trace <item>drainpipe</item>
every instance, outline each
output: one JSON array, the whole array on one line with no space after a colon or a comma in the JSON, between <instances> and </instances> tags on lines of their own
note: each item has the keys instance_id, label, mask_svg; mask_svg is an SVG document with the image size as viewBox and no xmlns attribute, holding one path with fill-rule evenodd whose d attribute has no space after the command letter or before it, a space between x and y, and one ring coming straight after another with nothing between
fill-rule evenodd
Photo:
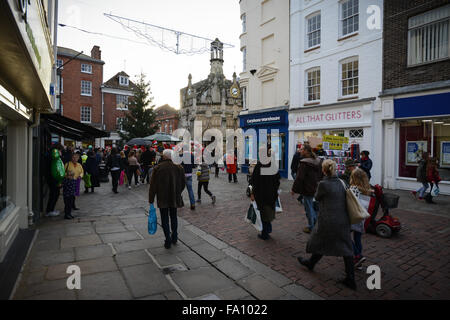
<instances>
[{"instance_id":1,"label":"drainpipe","mask_svg":"<svg viewBox=\"0 0 450 320\"><path fill-rule=\"evenodd\" d=\"M102 104L102 130L105 130L104 119L104 90L103 92L104 85L102 85L101 88ZM102 143L102 141L104 138L105 137L101 137L100 140L100 148L103 144Z\"/></svg>"},{"instance_id":2,"label":"drainpipe","mask_svg":"<svg viewBox=\"0 0 450 320\"><path fill-rule=\"evenodd\" d=\"M34 215L33 210L33 202L32 204L33 199L32 194L33 196L33 129L40 125L40 113L34 110L33 115L33 122L30 126L29 124L28 133L28 170L27 174L28 186L27 198L28 216L28 225L29 227L34 224L33 219Z\"/></svg>"}]
</instances>

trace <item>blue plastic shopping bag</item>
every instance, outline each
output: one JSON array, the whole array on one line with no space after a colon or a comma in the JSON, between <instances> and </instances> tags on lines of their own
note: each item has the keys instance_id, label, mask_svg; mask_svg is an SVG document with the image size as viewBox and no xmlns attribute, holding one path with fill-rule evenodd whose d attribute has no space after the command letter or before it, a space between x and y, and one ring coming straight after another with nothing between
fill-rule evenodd
<instances>
[{"instance_id":1,"label":"blue plastic shopping bag","mask_svg":"<svg viewBox=\"0 0 450 320\"><path fill-rule=\"evenodd\" d=\"M157 229L157 219L156 210L153 204L150 204L149 214L148 219L148 233L152 235L156 233Z\"/></svg>"}]
</instances>

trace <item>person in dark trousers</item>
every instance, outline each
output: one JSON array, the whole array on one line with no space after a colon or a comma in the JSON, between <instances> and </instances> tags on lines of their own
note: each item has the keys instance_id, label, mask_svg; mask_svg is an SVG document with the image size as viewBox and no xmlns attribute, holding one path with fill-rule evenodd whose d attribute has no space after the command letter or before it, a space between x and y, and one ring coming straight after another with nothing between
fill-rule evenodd
<instances>
[{"instance_id":1,"label":"person in dark trousers","mask_svg":"<svg viewBox=\"0 0 450 320\"><path fill-rule=\"evenodd\" d=\"M293 157L291 164L291 174L295 181L299 165L300 160L302 159L301 152L301 148L297 147L296 152Z\"/></svg>"},{"instance_id":2,"label":"person in dark trousers","mask_svg":"<svg viewBox=\"0 0 450 320\"><path fill-rule=\"evenodd\" d=\"M416 177L418 182L422 183L422 187L420 188L416 191L412 191L411 194L413 195L414 199L417 199L417 193L419 193L419 198L418 196L419 201L424 199L424 195L429 186L427 178L427 169L426 171L428 160L429 160L429 156L428 152L424 152L418 164L418 167L416 171Z\"/></svg>"},{"instance_id":3,"label":"person in dark trousers","mask_svg":"<svg viewBox=\"0 0 450 320\"><path fill-rule=\"evenodd\" d=\"M369 157L369 151L364 150L364 151L361 152L361 159L359 167L367 174L369 180L369 182L371 178L371 174L370 172L372 168L373 164L371 159Z\"/></svg>"},{"instance_id":4,"label":"person in dark trousers","mask_svg":"<svg viewBox=\"0 0 450 320\"><path fill-rule=\"evenodd\" d=\"M301 148L299 147L297 147L296 152L293 157L291 164L291 174L294 180L296 179L298 169L300 160L304 159L303 158L301 155ZM302 204L303 202L303 195L300 194L297 199L298 202Z\"/></svg>"},{"instance_id":5,"label":"person in dark trousers","mask_svg":"<svg viewBox=\"0 0 450 320\"><path fill-rule=\"evenodd\" d=\"M351 227L346 204L346 190L343 183L336 175L336 163L329 159L323 162L322 169L325 176L323 180L319 183L315 197L319 202L320 209L317 223L314 228L307 243L306 252L312 254L310 258L306 259L301 256L297 258L300 264L304 265L312 272L315 265L323 256L334 256L343 257L345 266L346 278L341 281L344 285L354 290L356 289L356 285L354 273L354 269L353 250L351 236Z\"/></svg>"},{"instance_id":6,"label":"person in dark trousers","mask_svg":"<svg viewBox=\"0 0 450 320\"><path fill-rule=\"evenodd\" d=\"M185 173L183 167L172 162L172 150L167 149L163 151L161 162L153 169L149 191L149 203L153 205L156 195L157 199L157 205L160 210L161 218L161 223L165 237L164 247L168 250L171 246L171 244L177 244L178 234L177 229L178 225L177 218L177 208L181 208L184 206L182 198L182 192L185 187ZM170 228L169 225L169 216L170 218Z\"/></svg>"},{"instance_id":7,"label":"person in dark trousers","mask_svg":"<svg viewBox=\"0 0 450 320\"><path fill-rule=\"evenodd\" d=\"M75 191L76 185L76 181L74 178L74 172L69 170L67 172L62 184L63 186L63 195L65 207L65 214L64 219L74 219L74 217L71 213L74 205Z\"/></svg>"},{"instance_id":8,"label":"person in dark trousers","mask_svg":"<svg viewBox=\"0 0 450 320\"><path fill-rule=\"evenodd\" d=\"M48 162L48 168L47 183L49 187L49 197L46 210L46 216L54 217L60 215L59 211L55 210L56 203L60 195L60 191L61 185L53 176L51 171L51 167L52 159L60 158L60 154L57 148L52 148L50 154L52 158Z\"/></svg>"},{"instance_id":9,"label":"person in dark trousers","mask_svg":"<svg viewBox=\"0 0 450 320\"><path fill-rule=\"evenodd\" d=\"M198 189L198 197L197 202L201 204L201 196L202 186L205 192L205 193L209 195L210 196L212 200L212 204L215 204L216 200L216 196L211 193L208 189L209 182L210 178L210 169L208 165L204 160L197 171Z\"/></svg>"},{"instance_id":10,"label":"person in dark trousers","mask_svg":"<svg viewBox=\"0 0 450 320\"><path fill-rule=\"evenodd\" d=\"M194 162L194 158L193 154L187 151L185 151L183 157L184 158L185 157L189 158L190 156L190 163L185 163L184 160L181 164L184 170L185 174L186 184L186 188L188 192L190 201L190 208L191 210L195 210L195 199L194 192L192 186L192 175L193 169L195 165Z\"/></svg>"},{"instance_id":11,"label":"person in dark trousers","mask_svg":"<svg viewBox=\"0 0 450 320\"><path fill-rule=\"evenodd\" d=\"M271 238L269 234L272 232L272 222L275 218L275 207L278 196L278 191L280 184L280 176L278 172L274 174L265 174L262 171L263 168L268 168L272 165L270 163L265 165L258 161L253 171L251 179L252 181L252 187L251 200L256 201L257 207L261 214L261 218L263 226L263 231L257 236L263 240L267 240ZM263 147L262 154L267 150Z\"/></svg>"},{"instance_id":12,"label":"person in dark trousers","mask_svg":"<svg viewBox=\"0 0 450 320\"><path fill-rule=\"evenodd\" d=\"M150 177L149 170L151 166L155 160L156 156L156 152L152 150L151 151L149 146L146 146L146 150L142 153L141 160L142 164L143 174L141 178L141 183L144 183L145 179L147 182L148 185L150 181Z\"/></svg>"},{"instance_id":13,"label":"person in dark trousers","mask_svg":"<svg viewBox=\"0 0 450 320\"><path fill-rule=\"evenodd\" d=\"M100 187L99 178L99 169L96 157L96 155L93 151L89 151L87 155L88 155L88 157L84 165L85 173L87 173L90 175L91 185L91 191L93 194L95 186L96 187ZM89 188L85 188L85 193L89 193Z\"/></svg>"},{"instance_id":14,"label":"person in dark trousers","mask_svg":"<svg viewBox=\"0 0 450 320\"><path fill-rule=\"evenodd\" d=\"M301 154L303 158L299 163L299 166L296 178L292 187L291 194L294 195L295 193L303 195L303 200L306 214L308 221L308 226L302 230L306 233L310 233L312 230L317 220L317 213L314 207L314 197L321 174L320 173L320 161L312 151L310 144L304 144L301 149Z\"/></svg>"},{"instance_id":15,"label":"person in dark trousers","mask_svg":"<svg viewBox=\"0 0 450 320\"><path fill-rule=\"evenodd\" d=\"M110 156L108 157L107 166L108 167L110 172L111 172L112 184L113 187L112 190L114 193L118 193L117 189L118 187L118 181L120 177L120 173L123 169L121 166L121 160L120 156L116 147L115 147L113 148L112 148Z\"/></svg>"},{"instance_id":16,"label":"person in dark trousers","mask_svg":"<svg viewBox=\"0 0 450 320\"><path fill-rule=\"evenodd\" d=\"M239 182L237 180L237 156L231 153L226 155L226 166L228 175L228 179L229 183L231 183L233 179L234 183L235 183Z\"/></svg>"},{"instance_id":17,"label":"person in dark trousers","mask_svg":"<svg viewBox=\"0 0 450 320\"><path fill-rule=\"evenodd\" d=\"M133 176L134 176L135 184L136 187L139 186L138 171L140 170L140 166L138 161L135 155L135 151L130 151L130 152L127 159L128 159L128 166L129 164L127 176L128 180L128 188L131 189L131 184Z\"/></svg>"}]
</instances>

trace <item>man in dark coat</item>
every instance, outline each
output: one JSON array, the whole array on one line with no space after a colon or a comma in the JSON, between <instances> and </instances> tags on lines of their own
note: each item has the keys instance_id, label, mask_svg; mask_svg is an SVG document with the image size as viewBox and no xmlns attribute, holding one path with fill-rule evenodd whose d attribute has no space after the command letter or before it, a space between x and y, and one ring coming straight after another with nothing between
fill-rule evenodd
<instances>
[{"instance_id":1,"label":"man in dark coat","mask_svg":"<svg viewBox=\"0 0 450 320\"><path fill-rule=\"evenodd\" d=\"M302 158L301 153L301 148L297 147L296 152L293 157L291 164L291 174L294 179L296 179L297 171L298 171L299 163Z\"/></svg>"},{"instance_id":2,"label":"man in dark coat","mask_svg":"<svg viewBox=\"0 0 450 320\"><path fill-rule=\"evenodd\" d=\"M95 186L96 187L100 187L99 178L99 169L97 161L96 156L93 151L89 151L87 155L88 155L88 157L84 165L84 171L90 175L91 187L91 191L93 194ZM89 188L85 188L85 193L89 193Z\"/></svg>"},{"instance_id":3,"label":"man in dark coat","mask_svg":"<svg viewBox=\"0 0 450 320\"><path fill-rule=\"evenodd\" d=\"M317 214L314 208L314 197L320 177L320 161L314 154L310 145L306 143L301 149L301 154L303 158L300 162L296 178L292 187L291 195L294 195L295 193L303 195L303 200L308 222L308 227L305 227L303 231L306 233L310 233L316 222L317 218Z\"/></svg>"},{"instance_id":4,"label":"man in dark coat","mask_svg":"<svg viewBox=\"0 0 450 320\"><path fill-rule=\"evenodd\" d=\"M166 249L170 248L172 244L176 244L178 235L177 230L177 208L180 208L184 206L181 193L185 187L185 177L183 167L172 162L172 150L167 149L163 151L162 161L153 169L149 191L149 203L154 204L155 195L157 198L157 205L160 210L161 218L161 223L165 237L165 241L164 245ZM169 227L169 214L170 216L171 231Z\"/></svg>"},{"instance_id":5,"label":"man in dark coat","mask_svg":"<svg viewBox=\"0 0 450 320\"><path fill-rule=\"evenodd\" d=\"M271 223L275 218L275 206L278 196L278 191L280 184L280 176L278 172L273 175L265 175L261 174L261 168L269 168L271 164L263 165L259 160L253 171L251 179L252 183L252 189L251 200L256 202L259 212L260 210L263 227L262 233L258 237L264 240L270 239L269 233L273 232Z\"/></svg>"},{"instance_id":6,"label":"man in dark coat","mask_svg":"<svg viewBox=\"0 0 450 320\"><path fill-rule=\"evenodd\" d=\"M149 146L145 146L146 150L142 153L141 160L142 164L143 174L141 178L141 183L144 183L145 180L147 180L147 184L149 184L150 177L149 172L149 170L156 157L156 152L152 150L151 151Z\"/></svg>"}]
</instances>

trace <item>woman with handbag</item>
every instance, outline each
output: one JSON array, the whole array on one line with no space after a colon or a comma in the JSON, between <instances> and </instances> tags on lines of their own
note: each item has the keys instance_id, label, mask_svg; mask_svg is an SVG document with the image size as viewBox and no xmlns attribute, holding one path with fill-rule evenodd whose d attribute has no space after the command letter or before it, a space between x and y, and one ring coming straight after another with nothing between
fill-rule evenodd
<instances>
[{"instance_id":1,"label":"woman with handbag","mask_svg":"<svg viewBox=\"0 0 450 320\"><path fill-rule=\"evenodd\" d=\"M350 176L350 189L355 196L358 200L361 205L367 210L370 202L370 198L373 193L373 191L370 186L368 176L363 170L357 168L353 170ZM354 260L355 268L359 268L366 259L362 254L362 244L361 239L364 232L364 219L360 223L352 224L351 226L351 230L353 233L353 243Z\"/></svg>"},{"instance_id":2,"label":"woman with handbag","mask_svg":"<svg viewBox=\"0 0 450 320\"><path fill-rule=\"evenodd\" d=\"M312 271L316 263L324 256L337 256L343 257L345 266L346 278L341 281L344 285L354 290L356 289L356 285L354 273L353 251L350 230L350 222L347 210L347 205L346 190L342 181L336 175L336 163L328 158L322 165L322 170L324 174L324 178L319 184L314 198L319 202L319 211L316 225L314 227L306 247L306 252L312 254L309 260L302 257L298 257L299 263L305 266Z\"/></svg>"}]
</instances>

